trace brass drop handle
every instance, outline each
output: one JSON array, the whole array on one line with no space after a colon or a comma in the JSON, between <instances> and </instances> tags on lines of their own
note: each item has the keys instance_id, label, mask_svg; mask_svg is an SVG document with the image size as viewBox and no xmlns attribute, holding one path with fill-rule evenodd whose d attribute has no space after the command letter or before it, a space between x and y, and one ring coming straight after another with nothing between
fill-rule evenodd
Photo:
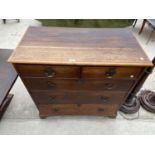
<instances>
[{"instance_id":1,"label":"brass drop handle","mask_svg":"<svg viewBox=\"0 0 155 155\"><path fill-rule=\"evenodd\" d=\"M81 107L81 103L80 105L78 102L77 107Z\"/></svg>"},{"instance_id":2,"label":"brass drop handle","mask_svg":"<svg viewBox=\"0 0 155 155\"><path fill-rule=\"evenodd\" d=\"M109 99L109 97L103 96L100 97L100 98L104 103L108 101Z\"/></svg>"},{"instance_id":3,"label":"brass drop handle","mask_svg":"<svg viewBox=\"0 0 155 155\"><path fill-rule=\"evenodd\" d=\"M47 81L47 86L51 88L55 88L56 86L56 84L49 81Z\"/></svg>"},{"instance_id":4,"label":"brass drop handle","mask_svg":"<svg viewBox=\"0 0 155 155\"><path fill-rule=\"evenodd\" d=\"M54 77L56 73L51 67L47 67L44 72L45 72L45 76L50 77Z\"/></svg>"},{"instance_id":5,"label":"brass drop handle","mask_svg":"<svg viewBox=\"0 0 155 155\"><path fill-rule=\"evenodd\" d=\"M51 102L55 101L56 97L57 96L49 96L49 101Z\"/></svg>"},{"instance_id":6,"label":"brass drop handle","mask_svg":"<svg viewBox=\"0 0 155 155\"><path fill-rule=\"evenodd\" d=\"M57 108L53 108L52 111L57 112L60 110Z\"/></svg>"},{"instance_id":7,"label":"brass drop handle","mask_svg":"<svg viewBox=\"0 0 155 155\"><path fill-rule=\"evenodd\" d=\"M103 112L105 110L102 108L98 108L97 111L99 112Z\"/></svg>"},{"instance_id":8,"label":"brass drop handle","mask_svg":"<svg viewBox=\"0 0 155 155\"><path fill-rule=\"evenodd\" d=\"M105 74L107 78L112 78L116 73L116 68L109 68L108 72L107 70Z\"/></svg>"},{"instance_id":9,"label":"brass drop handle","mask_svg":"<svg viewBox=\"0 0 155 155\"><path fill-rule=\"evenodd\" d=\"M78 82L78 83L82 85L83 83L84 85L84 80L83 79L79 79Z\"/></svg>"},{"instance_id":10,"label":"brass drop handle","mask_svg":"<svg viewBox=\"0 0 155 155\"><path fill-rule=\"evenodd\" d=\"M104 86L104 88L108 90L112 90L114 86L114 84L110 83L105 83Z\"/></svg>"}]
</instances>

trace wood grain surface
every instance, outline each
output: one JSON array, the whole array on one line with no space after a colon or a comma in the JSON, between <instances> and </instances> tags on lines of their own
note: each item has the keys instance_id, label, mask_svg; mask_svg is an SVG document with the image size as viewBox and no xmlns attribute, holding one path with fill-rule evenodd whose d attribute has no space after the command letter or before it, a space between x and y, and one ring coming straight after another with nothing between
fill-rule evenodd
<instances>
[{"instance_id":1,"label":"wood grain surface","mask_svg":"<svg viewBox=\"0 0 155 155\"><path fill-rule=\"evenodd\" d=\"M30 27L25 34L18 47L14 51L8 61L11 63L41 64L46 64L69 65L90 65L119 66L152 66L151 62L146 55L128 28L70 28L48 27Z\"/></svg>"}]
</instances>

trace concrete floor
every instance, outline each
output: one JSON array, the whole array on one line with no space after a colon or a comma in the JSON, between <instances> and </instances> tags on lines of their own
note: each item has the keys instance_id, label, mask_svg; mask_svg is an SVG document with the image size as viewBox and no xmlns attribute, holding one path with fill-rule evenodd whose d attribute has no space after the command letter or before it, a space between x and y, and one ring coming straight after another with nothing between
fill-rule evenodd
<instances>
[{"instance_id":1,"label":"concrete floor","mask_svg":"<svg viewBox=\"0 0 155 155\"><path fill-rule=\"evenodd\" d=\"M150 113L141 108L139 112L135 114L131 115L126 115L119 113L116 119L112 119L104 117L92 116L59 116L49 117L43 120L38 117L38 112L33 102L20 79L19 77L11 91L15 95L4 116L0 123L0 134L155 134L155 114ZM29 25L38 26L42 25L38 21L34 20L21 20L21 22L17 23L14 21L9 21L6 25L0 24L0 48L7 48L14 49L18 44L25 31ZM146 42L151 31L151 30L147 25L146 27L141 35L137 34L141 25L142 20L139 20L135 28L130 28L140 44L147 54L151 60L155 55L155 35L153 38L154 40L151 40L147 46ZM155 91L155 70L149 77L146 81L142 89L150 89Z\"/></svg>"}]
</instances>

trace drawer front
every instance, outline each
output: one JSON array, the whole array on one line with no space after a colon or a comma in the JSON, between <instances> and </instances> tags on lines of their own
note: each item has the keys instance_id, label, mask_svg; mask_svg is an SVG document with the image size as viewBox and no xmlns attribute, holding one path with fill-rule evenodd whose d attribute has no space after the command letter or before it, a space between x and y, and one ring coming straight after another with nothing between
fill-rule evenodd
<instances>
[{"instance_id":1,"label":"drawer front","mask_svg":"<svg viewBox=\"0 0 155 155\"><path fill-rule=\"evenodd\" d=\"M133 84L134 82L134 80L107 80L109 79L104 80L100 80L84 79L69 79L71 80L63 79L65 80L60 79L42 78L24 78L24 82L30 90L98 90L119 91L128 91Z\"/></svg>"},{"instance_id":2,"label":"drawer front","mask_svg":"<svg viewBox=\"0 0 155 155\"><path fill-rule=\"evenodd\" d=\"M85 78L105 78L110 79L115 78L113 79L118 78L122 79L125 78L132 79L136 79L140 73L141 73L142 69L141 67L83 67L82 70L82 77Z\"/></svg>"},{"instance_id":3,"label":"drawer front","mask_svg":"<svg viewBox=\"0 0 155 155\"><path fill-rule=\"evenodd\" d=\"M59 66L43 65L17 65L15 66L19 74L24 77L41 77L58 78L79 78L80 74L80 67L74 66Z\"/></svg>"},{"instance_id":4,"label":"drawer front","mask_svg":"<svg viewBox=\"0 0 155 155\"><path fill-rule=\"evenodd\" d=\"M36 92L31 92L33 98L37 104L120 104L120 103L124 97L126 93L124 92L114 93L116 92L106 92L88 91L52 91L54 92L48 91L34 91Z\"/></svg>"},{"instance_id":5,"label":"drawer front","mask_svg":"<svg viewBox=\"0 0 155 155\"><path fill-rule=\"evenodd\" d=\"M96 104L83 104L79 105L75 104L54 104L52 105L42 105L38 106L40 113L40 115L48 116L51 115L100 115L109 116L113 116L115 117L117 113L118 105L114 104L110 105Z\"/></svg>"}]
</instances>

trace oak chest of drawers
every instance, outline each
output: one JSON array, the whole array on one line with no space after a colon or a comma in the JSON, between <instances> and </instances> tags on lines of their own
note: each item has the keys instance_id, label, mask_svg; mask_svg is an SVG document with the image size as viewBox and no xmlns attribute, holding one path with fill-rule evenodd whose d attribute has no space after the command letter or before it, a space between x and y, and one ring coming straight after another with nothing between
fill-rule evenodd
<instances>
[{"instance_id":1,"label":"oak chest of drawers","mask_svg":"<svg viewBox=\"0 0 155 155\"><path fill-rule=\"evenodd\" d=\"M80 28L34 27L30 27L26 32L22 40L9 59L9 62L13 64L37 107L41 118L54 115L101 115L115 117L119 108L127 98L138 83L145 70L153 65L149 59L148 59L132 34L129 29L121 29L117 28L113 29Z\"/></svg>"}]
</instances>

